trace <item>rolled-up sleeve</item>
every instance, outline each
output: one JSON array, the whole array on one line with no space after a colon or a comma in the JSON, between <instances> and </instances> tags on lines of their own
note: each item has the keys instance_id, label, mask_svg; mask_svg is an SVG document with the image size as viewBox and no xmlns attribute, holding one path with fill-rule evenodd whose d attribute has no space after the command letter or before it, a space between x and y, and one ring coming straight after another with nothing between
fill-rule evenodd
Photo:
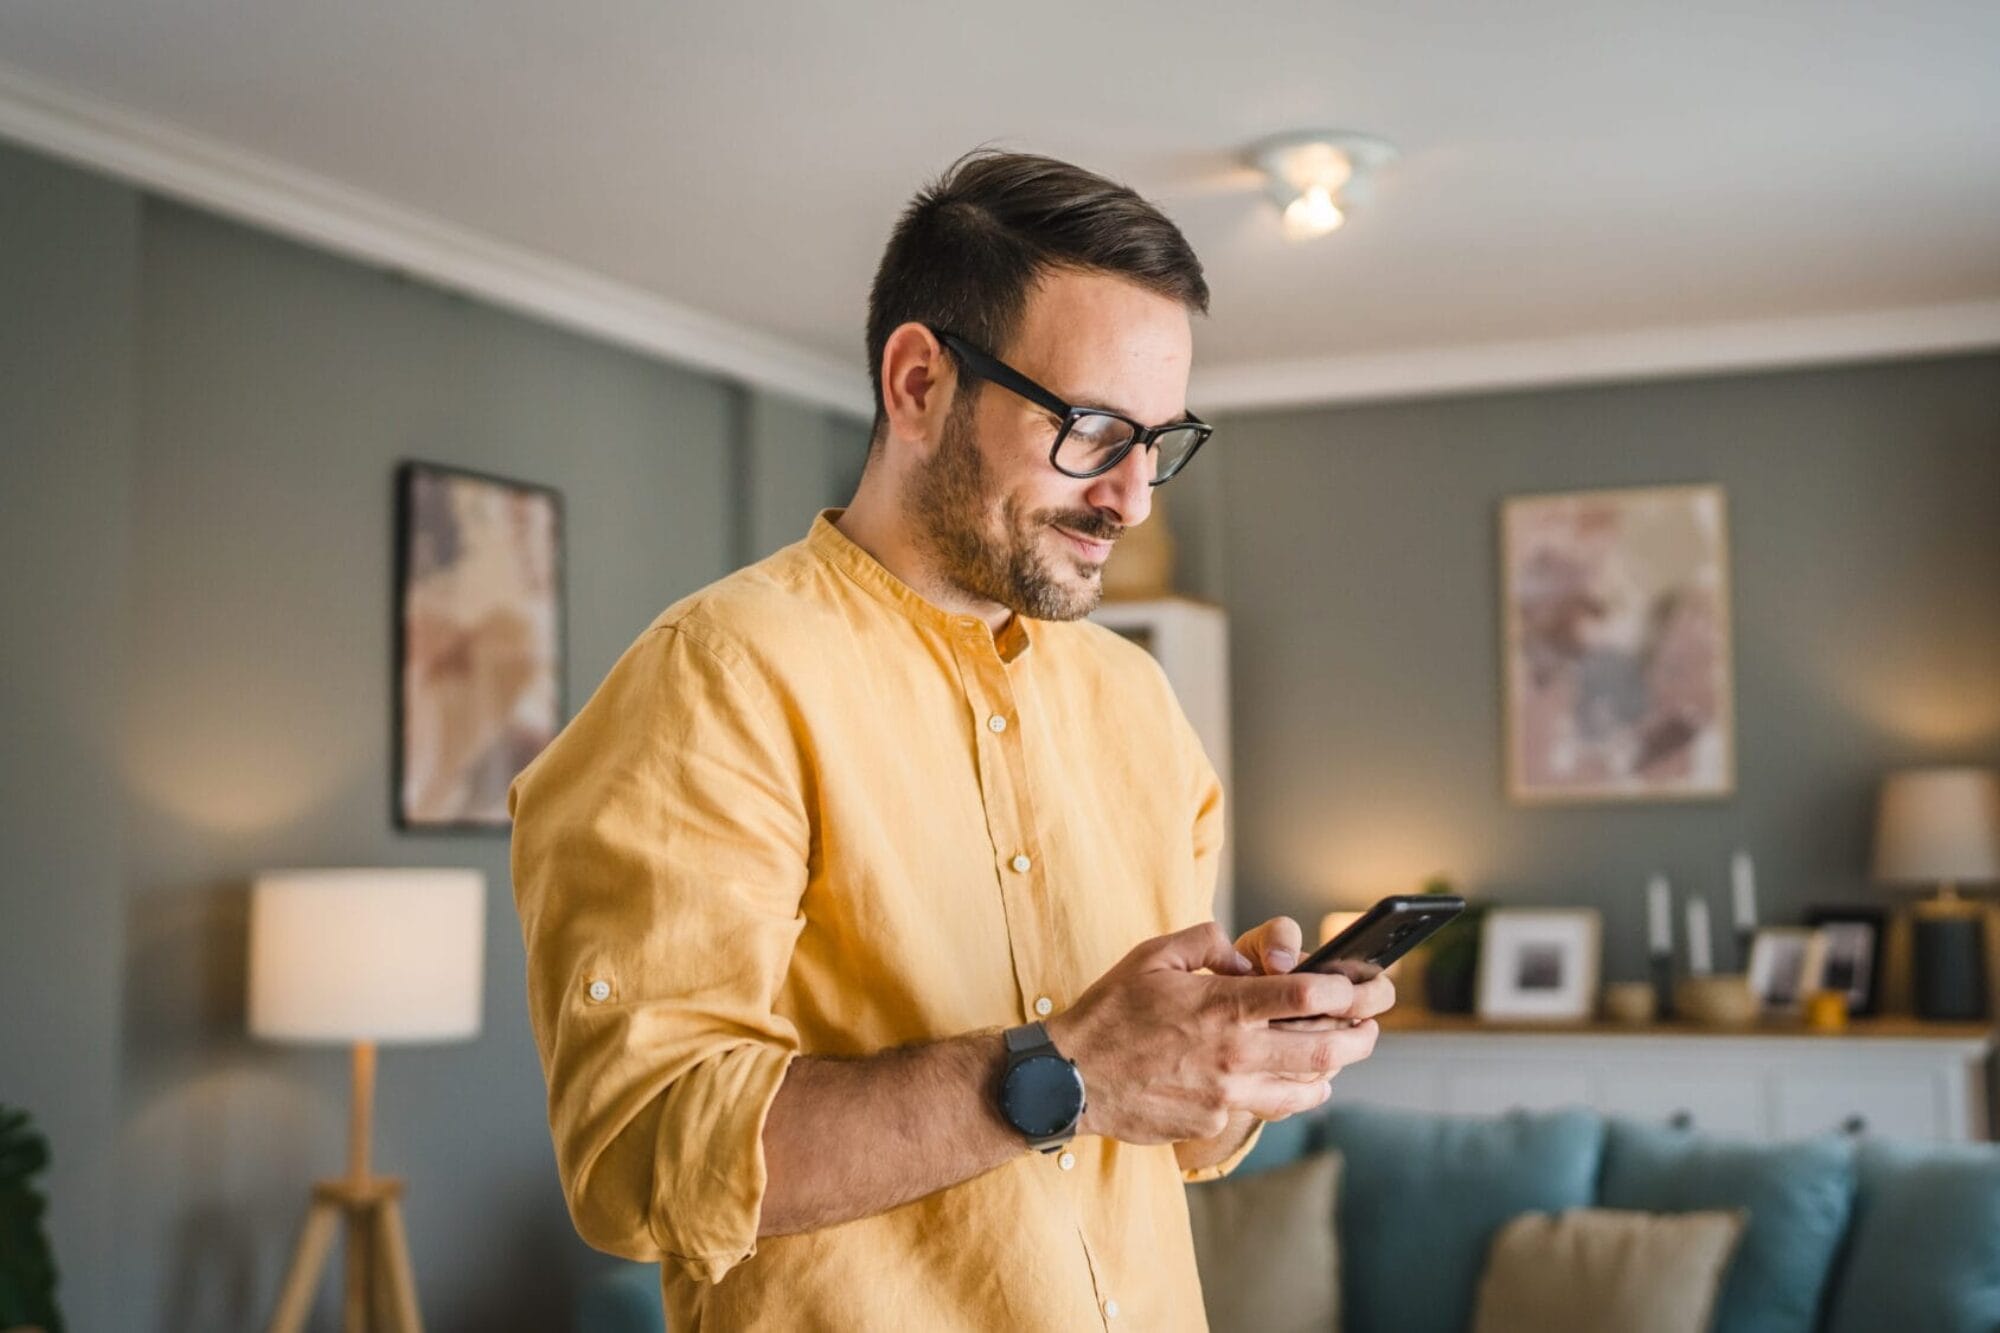
<instances>
[{"instance_id":1,"label":"rolled-up sleeve","mask_svg":"<svg viewBox=\"0 0 2000 1333\"><path fill-rule=\"evenodd\" d=\"M510 787L512 879L525 942L530 1014L548 1088L549 1119L562 1186L578 1234L596 1248L637 1260L670 1260L710 1283L755 1252L767 1175L762 1136L766 1115L799 1045L796 1028L774 1009L799 934L811 843L803 767L778 701L753 670L682 623L652 627L626 651L582 710Z\"/></svg>"}]
</instances>

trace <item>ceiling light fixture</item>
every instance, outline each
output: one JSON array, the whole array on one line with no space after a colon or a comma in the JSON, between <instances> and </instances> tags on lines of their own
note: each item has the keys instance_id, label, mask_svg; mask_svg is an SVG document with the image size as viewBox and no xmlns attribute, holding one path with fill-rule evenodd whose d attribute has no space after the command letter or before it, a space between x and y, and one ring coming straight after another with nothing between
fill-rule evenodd
<instances>
[{"instance_id":1,"label":"ceiling light fixture","mask_svg":"<svg viewBox=\"0 0 2000 1333\"><path fill-rule=\"evenodd\" d=\"M1245 159L1266 176L1268 192L1282 211L1286 238L1301 241L1324 235L1342 226L1349 211L1372 197L1372 174L1400 156L1391 144L1372 136L1337 130L1310 130L1272 136L1251 146Z\"/></svg>"}]
</instances>

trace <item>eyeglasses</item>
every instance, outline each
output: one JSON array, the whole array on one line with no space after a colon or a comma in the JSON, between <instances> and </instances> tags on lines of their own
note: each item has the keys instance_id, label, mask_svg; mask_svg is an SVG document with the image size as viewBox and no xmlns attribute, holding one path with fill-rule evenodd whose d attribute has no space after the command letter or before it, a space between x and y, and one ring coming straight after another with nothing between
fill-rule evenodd
<instances>
[{"instance_id":1,"label":"eyeglasses","mask_svg":"<svg viewBox=\"0 0 2000 1333\"><path fill-rule=\"evenodd\" d=\"M959 360L970 374L1003 387L1062 419L1050 452L1050 464L1067 476L1083 480L1102 475L1117 467L1135 446L1147 445L1153 472L1148 484L1159 487L1178 473L1212 433L1212 427L1189 412L1183 420L1151 428L1120 414L1103 409L1073 406L1004 363L942 329L926 326Z\"/></svg>"}]
</instances>

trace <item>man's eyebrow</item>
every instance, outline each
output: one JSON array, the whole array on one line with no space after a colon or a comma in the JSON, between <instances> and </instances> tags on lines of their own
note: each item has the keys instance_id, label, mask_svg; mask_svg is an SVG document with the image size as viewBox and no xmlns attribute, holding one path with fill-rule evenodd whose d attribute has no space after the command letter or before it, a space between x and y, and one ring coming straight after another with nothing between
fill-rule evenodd
<instances>
[{"instance_id":1,"label":"man's eyebrow","mask_svg":"<svg viewBox=\"0 0 2000 1333\"><path fill-rule=\"evenodd\" d=\"M1132 420L1139 420L1137 414L1122 407L1091 397L1065 398L1072 406L1110 412ZM1161 424L1161 426L1192 424L1197 420L1190 411L1185 408L1179 416Z\"/></svg>"}]
</instances>

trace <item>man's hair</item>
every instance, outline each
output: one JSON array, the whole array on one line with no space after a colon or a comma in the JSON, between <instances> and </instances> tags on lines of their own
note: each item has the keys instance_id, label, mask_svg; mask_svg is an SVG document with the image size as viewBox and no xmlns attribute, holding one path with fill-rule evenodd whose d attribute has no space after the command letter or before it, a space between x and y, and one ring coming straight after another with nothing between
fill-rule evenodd
<instances>
[{"instance_id":1,"label":"man's hair","mask_svg":"<svg viewBox=\"0 0 2000 1333\"><path fill-rule=\"evenodd\" d=\"M1119 276L1206 315L1209 296L1200 261L1178 228L1135 191L1087 170L1049 157L981 148L963 156L911 200L890 237L871 288L867 334L868 363L875 404L871 449L886 437L882 369L885 345L893 330L912 320L945 329L997 357L1005 357L1024 315L1031 287L1048 270L1071 268Z\"/></svg>"}]
</instances>

